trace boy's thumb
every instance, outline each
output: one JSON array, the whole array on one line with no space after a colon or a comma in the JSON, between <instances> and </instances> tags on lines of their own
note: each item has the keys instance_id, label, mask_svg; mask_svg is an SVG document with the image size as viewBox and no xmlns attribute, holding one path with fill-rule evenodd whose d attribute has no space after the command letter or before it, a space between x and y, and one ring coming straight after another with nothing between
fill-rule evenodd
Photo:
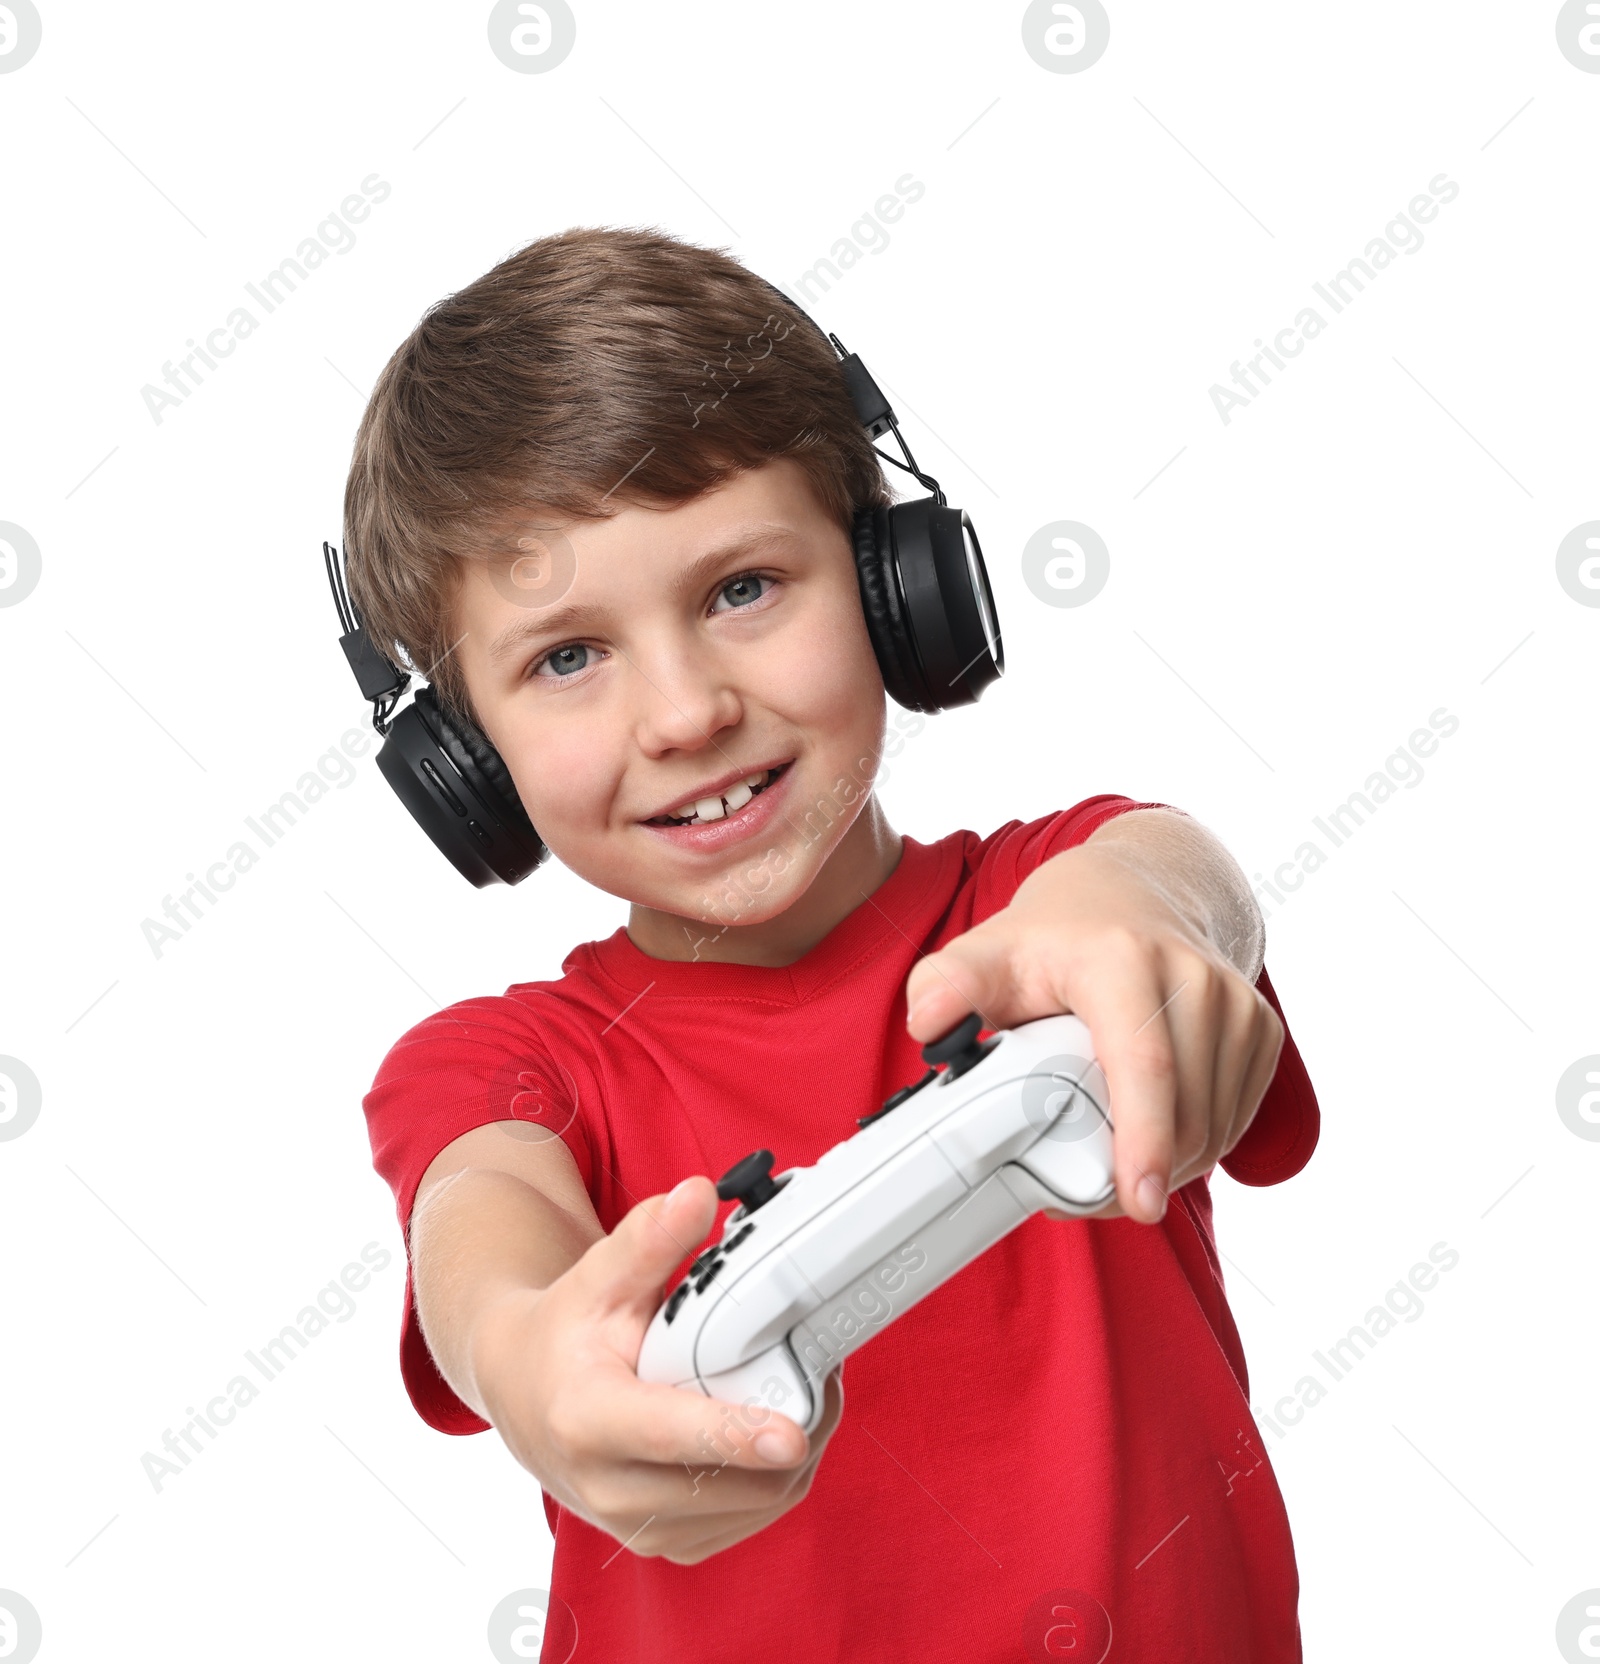
<instances>
[{"instance_id":1,"label":"boy's thumb","mask_svg":"<svg viewBox=\"0 0 1600 1664\"><path fill-rule=\"evenodd\" d=\"M717 1198L713 1182L703 1175L692 1175L667 1193L644 1199L626 1214L606 1239L596 1244L588 1257L599 1275L596 1293L609 1304L638 1307L646 1316L654 1312L663 1285L672 1270L700 1246L716 1214Z\"/></svg>"},{"instance_id":2,"label":"boy's thumb","mask_svg":"<svg viewBox=\"0 0 1600 1664\"><path fill-rule=\"evenodd\" d=\"M907 1029L913 1039L925 1043L941 1037L973 1011L987 1009L991 968L981 943L969 943L965 939L916 962L906 983Z\"/></svg>"}]
</instances>

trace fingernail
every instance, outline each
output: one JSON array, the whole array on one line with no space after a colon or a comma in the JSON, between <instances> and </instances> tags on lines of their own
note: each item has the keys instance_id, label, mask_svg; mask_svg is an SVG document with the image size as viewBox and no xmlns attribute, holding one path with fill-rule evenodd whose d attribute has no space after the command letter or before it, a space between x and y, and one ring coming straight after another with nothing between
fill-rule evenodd
<instances>
[{"instance_id":1,"label":"fingernail","mask_svg":"<svg viewBox=\"0 0 1600 1664\"><path fill-rule=\"evenodd\" d=\"M775 1464L788 1465L793 1461L790 1443L784 1436L774 1431L767 1431L758 1435L754 1442L754 1450L762 1459Z\"/></svg>"},{"instance_id":2,"label":"fingernail","mask_svg":"<svg viewBox=\"0 0 1600 1664\"><path fill-rule=\"evenodd\" d=\"M1136 1201L1142 1215L1146 1216L1148 1222L1159 1222L1164 1215L1167 1204L1166 1197L1161 1187L1151 1177L1147 1176L1140 1180L1136 1193Z\"/></svg>"},{"instance_id":3,"label":"fingernail","mask_svg":"<svg viewBox=\"0 0 1600 1664\"><path fill-rule=\"evenodd\" d=\"M906 1022L908 1028L913 1025L919 1012L929 1002L920 999L917 1003L908 1008Z\"/></svg>"},{"instance_id":4,"label":"fingernail","mask_svg":"<svg viewBox=\"0 0 1600 1664\"><path fill-rule=\"evenodd\" d=\"M668 1194L669 1203L674 1201L687 1192L688 1188L692 1185L694 1176L692 1175L678 1183Z\"/></svg>"}]
</instances>

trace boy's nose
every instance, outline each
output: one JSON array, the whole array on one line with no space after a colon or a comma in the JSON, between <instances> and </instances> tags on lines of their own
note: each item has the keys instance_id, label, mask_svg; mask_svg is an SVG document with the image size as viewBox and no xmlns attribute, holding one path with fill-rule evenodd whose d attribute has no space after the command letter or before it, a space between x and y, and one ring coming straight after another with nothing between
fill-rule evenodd
<instances>
[{"instance_id":1,"label":"boy's nose","mask_svg":"<svg viewBox=\"0 0 1600 1664\"><path fill-rule=\"evenodd\" d=\"M635 660L633 666L639 712L636 731L640 748L653 757L673 750L694 751L707 746L717 733L738 723L743 713L742 699L711 655L679 653L649 661Z\"/></svg>"}]
</instances>

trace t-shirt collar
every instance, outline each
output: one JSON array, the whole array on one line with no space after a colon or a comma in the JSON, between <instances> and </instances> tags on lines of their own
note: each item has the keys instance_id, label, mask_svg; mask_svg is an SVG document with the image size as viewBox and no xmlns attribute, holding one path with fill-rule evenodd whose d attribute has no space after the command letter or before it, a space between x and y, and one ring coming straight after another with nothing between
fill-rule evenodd
<instances>
[{"instance_id":1,"label":"t-shirt collar","mask_svg":"<svg viewBox=\"0 0 1600 1664\"><path fill-rule=\"evenodd\" d=\"M621 927L608 938L580 945L563 962L563 972L589 971L636 998L648 988L655 996L674 994L709 999L744 998L794 1004L812 997L893 938L925 941L929 925L916 916L950 888L938 882L944 863L960 858L955 839L929 846L903 834L900 859L891 874L818 943L790 965L774 967L732 964L708 960L664 960L645 954ZM707 938L715 935L715 926L704 927Z\"/></svg>"}]
</instances>

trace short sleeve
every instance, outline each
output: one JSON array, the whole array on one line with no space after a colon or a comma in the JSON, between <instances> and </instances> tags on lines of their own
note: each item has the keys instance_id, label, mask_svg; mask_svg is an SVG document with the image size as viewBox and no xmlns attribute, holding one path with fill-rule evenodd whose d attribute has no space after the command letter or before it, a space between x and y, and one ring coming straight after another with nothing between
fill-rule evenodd
<instances>
[{"instance_id":1,"label":"short sleeve","mask_svg":"<svg viewBox=\"0 0 1600 1664\"><path fill-rule=\"evenodd\" d=\"M1244 1185L1261 1186L1279 1183L1295 1175L1306 1165L1317 1144L1320 1131L1320 1108L1307 1070L1264 964L1255 984L1283 1022L1283 1042L1274 1076L1248 1130L1220 1165L1229 1176Z\"/></svg>"},{"instance_id":2,"label":"short sleeve","mask_svg":"<svg viewBox=\"0 0 1600 1664\"><path fill-rule=\"evenodd\" d=\"M427 1347L416 1312L409 1248L410 1218L420 1180L436 1155L455 1139L483 1124L521 1119L561 1135L588 1187L596 1165L587 1127L578 1113L579 1093L570 1072L542 1041L528 1007L507 996L466 1000L434 1014L407 1031L388 1051L363 1102L375 1168L393 1190L407 1265L400 1347L401 1374L411 1401L425 1422L443 1432L462 1434L486 1430L489 1424L468 1407L442 1377Z\"/></svg>"},{"instance_id":3,"label":"short sleeve","mask_svg":"<svg viewBox=\"0 0 1600 1664\"><path fill-rule=\"evenodd\" d=\"M1011 821L981 841L968 859L976 877L972 919L977 922L1008 905L1020 884L1048 859L1087 840L1101 826L1118 815L1136 810L1161 808L1185 813L1167 804L1135 800L1118 794L1099 794L1083 800L1073 807L1027 823Z\"/></svg>"}]
</instances>

